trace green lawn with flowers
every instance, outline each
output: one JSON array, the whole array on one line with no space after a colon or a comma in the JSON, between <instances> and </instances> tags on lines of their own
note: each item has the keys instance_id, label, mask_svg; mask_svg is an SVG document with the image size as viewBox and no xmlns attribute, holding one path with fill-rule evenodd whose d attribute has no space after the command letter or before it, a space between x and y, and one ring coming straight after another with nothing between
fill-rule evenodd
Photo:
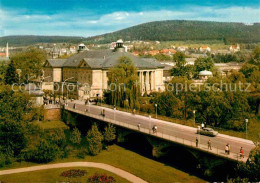
<instances>
[{"instance_id":1,"label":"green lawn with flowers","mask_svg":"<svg viewBox=\"0 0 260 183\"><path fill-rule=\"evenodd\" d=\"M28 183L49 182L47 183L56 182L86 182L88 183L89 176L90 177L95 176L95 174L102 175L106 174L109 180L109 176L113 177L112 179L116 181L118 183L128 183L129 181L110 172L100 169L94 168L90 168L74 167L72 168L61 168L55 169L41 170L30 172L20 173L0 176L0 182L9 183L9 182L14 183L19 183L24 182ZM79 175L80 174L71 174L67 173L71 170L79 170L84 172L84 176L83 174ZM111 183L113 183L113 181L108 181L106 182Z\"/></svg>"}]
</instances>

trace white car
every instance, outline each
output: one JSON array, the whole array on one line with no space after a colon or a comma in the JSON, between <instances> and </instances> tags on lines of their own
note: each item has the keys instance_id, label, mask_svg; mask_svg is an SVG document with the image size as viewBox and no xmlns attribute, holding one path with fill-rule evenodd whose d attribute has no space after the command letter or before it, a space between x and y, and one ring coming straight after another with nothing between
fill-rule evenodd
<instances>
[{"instance_id":1,"label":"white car","mask_svg":"<svg viewBox=\"0 0 260 183\"><path fill-rule=\"evenodd\" d=\"M202 128L204 129L199 129L198 128L197 133L203 135L212 136L213 137L218 135L218 132L213 130L212 128Z\"/></svg>"}]
</instances>

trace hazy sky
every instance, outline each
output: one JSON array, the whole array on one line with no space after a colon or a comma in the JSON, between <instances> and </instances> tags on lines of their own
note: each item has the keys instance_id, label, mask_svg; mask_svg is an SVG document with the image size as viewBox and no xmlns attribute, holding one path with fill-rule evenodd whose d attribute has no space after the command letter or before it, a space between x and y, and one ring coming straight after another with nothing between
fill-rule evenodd
<instances>
[{"instance_id":1,"label":"hazy sky","mask_svg":"<svg viewBox=\"0 0 260 183\"><path fill-rule=\"evenodd\" d=\"M82 36L86 37L114 31L142 23L159 20L203 20L229 22L240 22L247 23L260 22L260 0L208 0L206 1L200 0L115 0L0 0L0 36L13 35L65 35Z\"/></svg>"}]
</instances>

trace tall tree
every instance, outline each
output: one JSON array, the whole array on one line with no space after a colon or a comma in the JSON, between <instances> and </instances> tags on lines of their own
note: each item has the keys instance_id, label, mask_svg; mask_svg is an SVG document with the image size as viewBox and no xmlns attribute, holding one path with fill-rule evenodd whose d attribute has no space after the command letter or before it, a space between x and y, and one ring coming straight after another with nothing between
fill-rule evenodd
<instances>
[{"instance_id":1,"label":"tall tree","mask_svg":"<svg viewBox=\"0 0 260 183\"><path fill-rule=\"evenodd\" d=\"M176 52L173 57L173 61L175 62L175 67L172 68L171 73L174 76L182 76L182 77L186 76L188 78L192 78L193 74L193 66L191 65L187 65L187 61L185 60L186 56L183 52Z\"/></svg>"},{"instance_id":2,"label":"tall tree","mask_svg":"<svg viewBox=\"0 0 260 183\"><path fill-rule=\"evenodd\" d=\"M42 73L42 68L43 64L47 58L46 52L40 49L30 47L25 50L26 51L19 52L15 54L11 57L11 60L13 60L15 65L17 69L21 69L21 78L22 80L26 80L33 76L36 77L40 76Z\"/></svg>"},{"instance_id":3,"label":"tall tree","mask_svg":"<svg viewBox=\"0 0 260 183\"><path fill-rule=\"evenodd\" d=\"M11 61L8 65L5 75L5 84L7 84L11 85L18 82L18 77L14 63L14 62L12 59Z\"/></svg>"},{"instance_id":4,"label":"tall tree","mask_svg":"<svg viewBox=\"0 0 260 183\"><path fill-rule=\"evenodd\" d=\"M105 127L104 132L104 140L107 144L108 143L112 141L115 140L116 136L116 130L114 126L110 123L109 122L108 126Z\"/></svg>"},{"instance_id":5,"label":"tall tree","mask_svg":"<svg viewBox=\"0 0 260 183\"><path fill-rule=\"evenodd\" d=\"M194 65L195 77L197 77L199 72L205 70L206 70L210 71L214 66L214 62L212 58L210 57L206 58L199 58L195 60Z\"/></svg>"},{"instance_id":6,"label":"tall tree","mask_svg":"<svg viewBox=\"0 0 260 183\"><path fill-rule=\"evenodd\" d=\"M102 149L102 145L103 137L102 133L98 130L98 127L96 123L94 123L89 131L88 130L87 136L88 150L89 154L93 155L97 155Z\"/></svg>"},{"instance_id":7,"label":"tall tree","mask_svg":"<svg viewBox=\"0 0 260 183\"><path fill-rule=\"evenodd\" d=\"M137 82L138 82L137 70L136 69L131 59L127 57L122 57L118 59L119 65L109 70L108 79L109 77L109 85L111 86L110 95L110 100L111 104L115 105L124 106L126 101L128 101L128 105L132 108L134 108L138 100L138 98L140 94L140 87Z\"/></svg>"}]
</instances>

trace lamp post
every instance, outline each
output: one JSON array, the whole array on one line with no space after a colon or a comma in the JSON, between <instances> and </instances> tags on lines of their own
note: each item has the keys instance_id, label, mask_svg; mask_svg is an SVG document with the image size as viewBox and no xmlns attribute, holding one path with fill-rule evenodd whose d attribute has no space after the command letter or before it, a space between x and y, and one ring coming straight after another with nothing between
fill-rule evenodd
<instances>
[{"instance_id":1,"label":"lamp post","mask_svg":"<svg viewBox=\"0 0 260 183\"><path fill-rule=\"evenodd\" d=\"M74 77L67 78L64 82L62 82L62 97L64 101L63 86L64 86L64 84L67 80L73 79ZM67 88L67 92L68 92L68 88ZM68 96L67 96L68 97ZM68 99L68 98L67 99Z\"/></svg>"},{"instance_id":2,"label":"lamp post","mask_svg":"<svg viewBox=\"0 0 260 183\"><path fill-rule=\"evenodd\" d=\"M195 118L196 110L193 110L194 123L194 127L195 125Z\"/></svg>"},{"instance_id":3,"label":"lamp post","mask_svg":"<svg viewBox=\"0 0 260 183\"><path fill-rule=\"evenodd\" d=\"M248 138L247 131L247 129L248 119L245 119L246 127L246 140Z\"/></svg>"},{"instance_id":4,"label":"lamp post","mask_svg":"<svg viewBox=\"0 0 260 183\"><path fill-rule=\"evenodd\" d=\"M114 124L115 122L115 117L116 107L114 107Z\"/></svg>"},{"instance_id":5,"label":"lamp post","mask_svg":"<svg viewBox=\"0 0 260 183\"><path fill-rule=\"evenodd\" d=\"M151 129L151 116L149 114L149 133Z\"/></svg>"},{"instance_id":6,"label":"lamp post","mask_svg":"<svg viewBox=\"0 0 260 183\"><path fill-rule=\"evenodd\" d=\"M157 104L155 104L156 112L156 120L157 118Z\"/></svg>"}]
</instances>

